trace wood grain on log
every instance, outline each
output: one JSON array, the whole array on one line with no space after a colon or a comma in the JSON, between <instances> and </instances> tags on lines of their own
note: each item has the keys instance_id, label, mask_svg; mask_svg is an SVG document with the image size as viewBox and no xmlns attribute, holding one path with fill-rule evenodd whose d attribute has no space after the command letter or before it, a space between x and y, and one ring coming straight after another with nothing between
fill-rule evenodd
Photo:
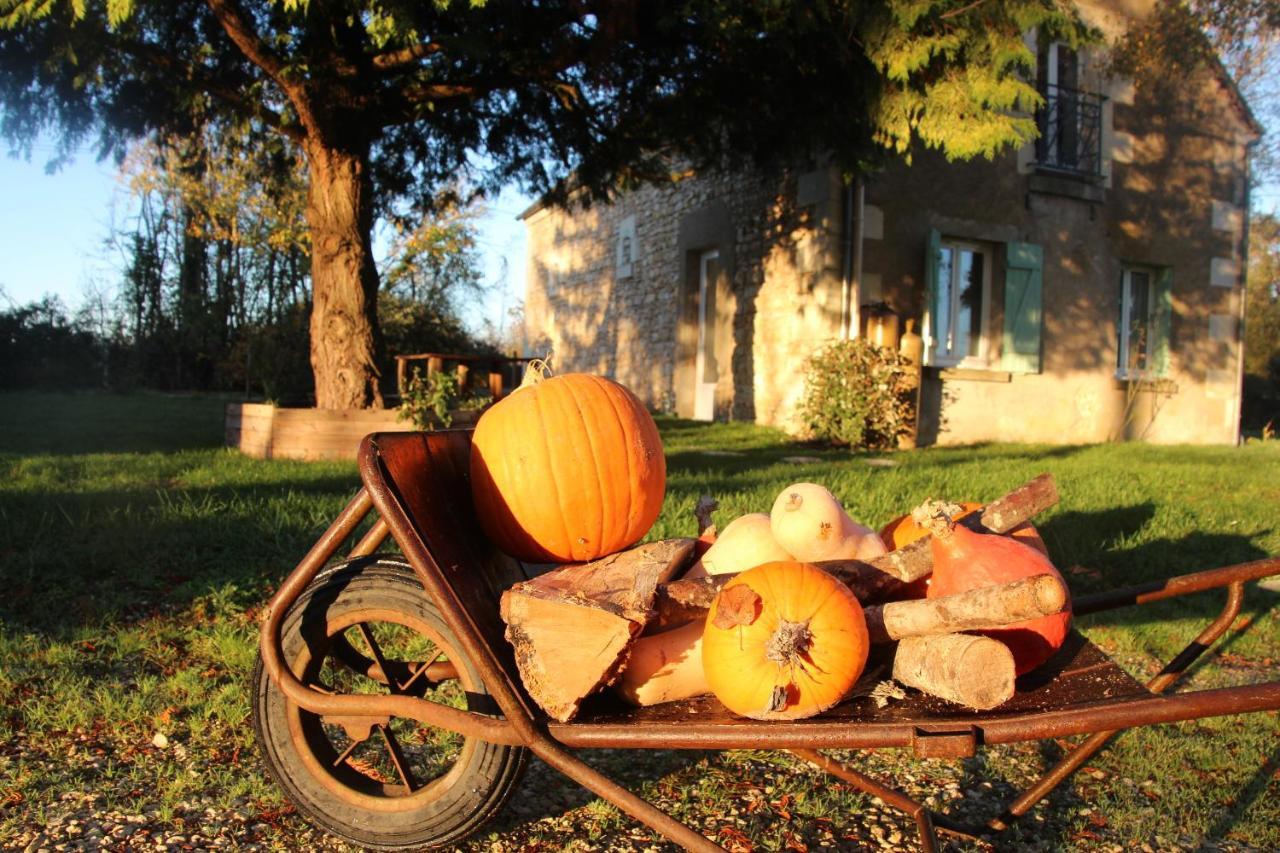
<instances>
[{"instance_id":1,"label":"wood grain on log","mask_svg":"<svg viewBox=\"0 0 1280 853\"><path fill-rule=\"evenodd\" d=\"M501 599L501 613L525 690L554 719L565 723L573 718L584 698L614 682L624 666L632 644L651 619L658 585L680 574L694 553L694 539L673 539L642 545L589 563L565 565L505 590Z\"/></svg>"},{"instance_id":2,"label":"wood grain on log","mask_svg":"<svg viewBox=\"0 0 1280 853\"><path fill-rule=\"evenodd\" d=\"M1013 657L1007 646L997 640L982 636L963 634L943 634L931 636L908 638L900 641L895 653L892 675L898 682L934 696L978 710L992 709L1014 696L1015 672Z\"/></svg>"}]
</instances>

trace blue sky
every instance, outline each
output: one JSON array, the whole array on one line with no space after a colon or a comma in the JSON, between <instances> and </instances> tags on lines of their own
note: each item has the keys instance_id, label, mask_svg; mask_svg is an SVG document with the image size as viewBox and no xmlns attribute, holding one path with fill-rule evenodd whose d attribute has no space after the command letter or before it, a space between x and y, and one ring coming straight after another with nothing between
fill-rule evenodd
<instances>
[{"instance_id":1,"label":"blue sky","mask_svg":"<svg viewBox=\"0 0 1280 853\"><path fill-rule=\"evenodd\" d=\"M28 303L47 294L57 295L72 310L81 304L88 289L115 291L122 266L119 255L106 245L113 221L125 228L130 207L128 190L119 183L113 162L97 163L91 153L83 153L56 173L47 175L44 166L54 150L49 145L37 145L29 162L0 154L0 307ZM465 319L477 331L484 316L497 324L524 292L524 226L515 217L529 205L529 199L511 189L490 203L479 234L486 283L491 286L484 304L472 307Z\"/></svg>"}]
</instances>

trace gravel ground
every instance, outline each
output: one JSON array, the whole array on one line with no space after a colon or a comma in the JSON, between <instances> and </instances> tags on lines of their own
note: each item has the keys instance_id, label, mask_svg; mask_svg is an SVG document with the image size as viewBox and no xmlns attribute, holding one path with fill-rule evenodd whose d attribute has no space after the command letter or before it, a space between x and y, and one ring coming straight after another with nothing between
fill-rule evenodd
<instances>
[{"instance_id":1,"label":"gravel ground","mask_svg":"<svg viewBox=\"0 0 1280 853\"><path fill-rule=\"evenodd\" d=\"M894 850L915 848L914 824L901 814L785 756L760 752L709 753L664 751L632 752L596 751L584 757L731 850ZM243 798L220 807L215 793L161 808L138 791L136 809L110 807L104 793L68 792L46 807L24 815L21 804L8 803L0 817L17 817L18 832L2 842L4 849L29 851L96 850L350 850L348 846L315 830L288 806ZM504 812L478 836L459 848L470 851L638 851L675 849L535 760ZM989 748L978 758L959 763L906 759L890 751L861 756L843 754L871 775L893 780L896 786L958 820L975 823L994 815L1018 784L1044 764L1038 744ZM1178 833L1176 820L1169 816L1169 832L1137 841L1115 837L1106 820L1080 797L1096 784L1142 787L1142 783L1089 768L995 844L941 836L946 850L969 850L1236 851L1260 849L1232 842L1211 842Z\"/></svg>"}]
</instances>

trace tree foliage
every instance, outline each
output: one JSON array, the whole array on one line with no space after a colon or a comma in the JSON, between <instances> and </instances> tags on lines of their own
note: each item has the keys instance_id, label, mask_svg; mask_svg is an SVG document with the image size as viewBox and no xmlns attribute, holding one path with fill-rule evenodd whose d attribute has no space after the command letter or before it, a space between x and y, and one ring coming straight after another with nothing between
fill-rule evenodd
<instances>
[{"instance_id":1,"label":"tree foliage","mask_svg":"<svg viewBox=\"0 0 1280 853\"><path fill-rule=\"evenodd\" d=\"M187 131L194 115L215 114L253 122L299 141L310 136L372 142L379 200L387 202L407 193L424 202L464 173L480 186L517 180L534 193L556 192L573 169L576 184L602 194L634 179L668 179L672 151L700 165L743 156L768 163L825 145L852 168L884 147L904 152L917 140L959 157L987 154L1027 138L1033 127L1012 112L1039 100L1024 73L1035 66L1021 34L1037 26L1074 42L1084 33L1068 10L1053 0L975 3L958 0L880 0L876 2L607 2L304 2L23 0L0 0L0 85L6 138L21 148L46 129L58 129L64 154L95 132L100 151L120 153L129 139L156 129Z\"/></svg>"},{"instance_id":2,"label":"tree foliage","mask_svg":"<svg viewBox=\"0 0 1280 853\"><path fill-rule=\"evenodd\" d=\"M94 135L100 153L121 155L130 141L147 135L190 137L210 126L262 145L273 134L291 142L307 158L309 183L306 213L312 244L312 359L321 406L376 405L377 287L369 236L375 220L402 202L427 210L444 187L496 188L512 182L553 200L604 198L642 181L669 182L689 167L782 164L821 150L851 174L891 152L908 153L917 142L956 157L989 156L1034 134L1028 111L1040 100L1031 82L1034 58L1022 39L1030 28L1075 44L1086 32L1062 0L872 0L739 0L547 0L543 2L445 0L423 3L400 0L0 0L0 131L20 152L45 131L57 131L63 155Z\"/></svg>"},{"instance_id":3,"label":"tree foliage","mask_svg":"<svg viewBox=\"0 0 1280 853\"><path fill-rule=\"evenodd\" d=\"M1280 221L1275 214L1256 216L1251 224L1246 306L1245 354L1245 369L1248 374L1269 379L1275 386L1276 392L1280 394Z\"/></svg>"}]
</instances>

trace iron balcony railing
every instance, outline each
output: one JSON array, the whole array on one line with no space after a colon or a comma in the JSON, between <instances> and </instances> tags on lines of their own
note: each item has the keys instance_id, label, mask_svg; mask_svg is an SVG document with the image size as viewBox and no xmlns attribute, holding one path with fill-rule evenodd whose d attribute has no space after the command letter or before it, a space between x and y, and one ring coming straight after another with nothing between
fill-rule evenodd
<instances>
[{"instance_id":1,"label":"iron balcony railing","mask_svg":"<svg viewBox=\"0 0 1280 853\"><path fill-rule=\"evenodd\" d=\"M1046 86L1044 91L1045 103L1037 115L1039 134L1037 145L1037 166L1042 169L1090 178L1101 177L1102 122L1104 95L1056 86Z\"/></svg>"}]
</instances>

